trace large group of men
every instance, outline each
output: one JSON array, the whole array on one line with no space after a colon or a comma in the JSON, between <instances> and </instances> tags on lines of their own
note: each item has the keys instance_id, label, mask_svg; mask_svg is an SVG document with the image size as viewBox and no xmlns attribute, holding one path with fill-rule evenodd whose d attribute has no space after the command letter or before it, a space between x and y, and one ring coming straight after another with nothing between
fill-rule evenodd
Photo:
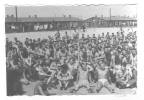
<instances>
[{"instance_id":1,"label":"large group of men","mask_svg":"<svg viewBox=\"0 0 144 100\"><path fill-rule=\"evenodd\" d=\"M9 79L9 77L12 78L12 74L8 75L11 71L18 72L19 79L17 81L24 84L29 84L34 81L39 81L33 90L35 95L53 95L49 92L53 89L61 91L67 91L70 93L76 93L81 87L86 88L89 93L99 93L102 88L106 88L110 93L115 93L116 89L135 88L137 87L137 41L136 32L128 32L122 31L115 33L103 33L98 35L92 34L94 35L90 36L85 33L81 34L77 32L71 37L66 31L63 36L59 31L53 36L49 36L44 39L32 39L27 37L24 42L21 41L16 38L11 42L7 37L6 42L6 59L7 77L8 91L13 90L18 91L16 82L12 86L12 82L16 77ZM14 95L13 93L9 95Z\"/></svg>"}]
</instances>

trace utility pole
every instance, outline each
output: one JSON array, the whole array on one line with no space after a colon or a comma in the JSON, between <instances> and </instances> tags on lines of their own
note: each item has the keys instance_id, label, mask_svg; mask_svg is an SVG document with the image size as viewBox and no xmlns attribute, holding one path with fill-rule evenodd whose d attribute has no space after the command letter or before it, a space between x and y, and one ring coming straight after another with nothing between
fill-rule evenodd
<instances>
[{"instance_id":1,"label":"utility pole","mask_svg":"<svg viewBox=\"0 0 144 100\"><path fill-rule=\"evenodd\" d=\"M111 24L111 7L109 11L110 16L108 17L110 17L109 26L110 28Z\"/></svg>"},{"instance_id":2,"label":"utility pole","mask_svg":"<svg viewBox=\"0 0 144 100\"><path fill-rule=\"evenodd\" d=\"M111 19L111 7L110 9L110 21Z\"/></svg>"},{"instance_id":3,"label":"utility pole","mask_svg":"<svg viewBox=\"0 0 144 100\"><path fill-rule=\"evenodd\" d=\"M16 23L18 18L17 11L17 6L15 6L15 11L16 21Z\"/></svg>"}]
</instances>

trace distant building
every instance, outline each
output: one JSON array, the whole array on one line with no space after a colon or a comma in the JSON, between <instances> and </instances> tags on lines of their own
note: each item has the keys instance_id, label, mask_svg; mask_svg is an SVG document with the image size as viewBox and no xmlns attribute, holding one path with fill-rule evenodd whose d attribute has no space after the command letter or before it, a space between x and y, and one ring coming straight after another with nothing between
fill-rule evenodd
<instances>
[{"instance_id":1,"label":"distant building","mask_svg":"<svg viewBox=\"0 0 144 100\"><path fill-rule=\"evenodd\" d=\"M7 16L5 19L5 31L6 33L21 32L26 32L39 31L43 31L60 30L64 30L76 28L80 26L82 22L82 20L78 18L70 16L68 17L37 17L37 15L36 15L33 17L30 16L28 17L17 18L13 16Z\"/></svg>"},{"instance_id":2,"label":"distant building","mask_svg":"<svg viewBox=\"0 0 144 100\"><path fill-rule=\"evenodd\" d=\"M136 18L124 17L119 16L105 17L97 17L97 16L89 18L85 20L80 19L75 17L69 16L70 17L63 16L65 17L37 17L37 15L34 15L34 17L31 16L19 18L14 17L13 15L9 16L7 15L5 19L5 31L6 33L21 32L28 32L41 31L45 31L62 30L66 30L75 29L83 26L90 27L133 27L137 26L137 22Z\"/></svg>"},{"instance_id":3,"label":"distant building","mask_svg":"<svg viewBox=\"0 0 144 100\"><path fill-rule=\"evenodd\" d=\"M87 27L126 27L135 26L133 27L137 26L137 22L136 18L125 17L117 16L114 16L110 17L92 17L88 19L87 18L84 22Z\"/></svg>"}]
</instances>

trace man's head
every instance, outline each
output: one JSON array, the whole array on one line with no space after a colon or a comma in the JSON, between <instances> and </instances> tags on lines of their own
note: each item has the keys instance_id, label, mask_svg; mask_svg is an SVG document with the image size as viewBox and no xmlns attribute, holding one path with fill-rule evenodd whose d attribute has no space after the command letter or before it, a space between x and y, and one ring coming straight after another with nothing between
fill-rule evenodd
<instances>
[{"instance_id":1,"label":"man's head","mask_svg":"<svg viewBox=\"0 0 144 100\"><path fill-rule=\"evenodd\" d=\"M75 60L74 58L70 58L69 62L70 64L74 64Z\"/></svg>"},{"instance_id":2,"label":"man's head","mask_svg":"<svg viewBox=\"0 0 144 100\"><path fill-rule=\"evenodd\" d=\"M132 54L135 56L137 54L137 50L136 49L132 49L134 50L131 50Z\"/></svg>"},{"instance_id":3,"label":"man's head","mask_svg":"<svg viewBox=\"0 0 144 100\"><path fill-rule=\"evenodd\" d=\"M18 41L17 37L15 37L14 40L17 41Z\"/></svg>"},{"instance_id":4,"label":"man's head","mask_svg":"<svg viewBox=\"0 0 144 100\"><path fill-rule=\"evenodd\" d=\"M84 34L82 34L82 38L84 38Z\"/></svg>"},{"instance_id":5,"label":"man's head","mask_svg":"<svg viewBox=\"0 0 144 100\"><path fill-rule=\"evenodd\" d=\"M94 39L96 37L94 33L93 36Z\"/></svg>"},{"instance_id":6,"label":"man's head","mask_svg":"<svg viewBox=\"0 0 144 100\"><path fill-rule=\"evenodd\" d=\"M111 47L110 49L110 46L105 46L104 50L106 51L110 51Z\"/></svg>"},{"instance_id":7,"label":"man's head","mask_svg":"<svg viewBox=\"0 0 144 100\"><path fill-rule=\"evenodd\" d=\"M9 41L8 37L7 39L6 37L6 41Z\"/></svg>"},{"instance_id":8,"label":"man's head","mask_svg":"<svg viewBox=\"0 0 144 100\"><path fill-rule=\"evenodd\" d=\"M85 71L87 71L87 63L85 62L84 61L81 65L81 69Z\"/></svg>"},{"instance_id":9,"label":"man's head","mask_svg":"<svg viewBox=\"0 0 144 100\"><path fill-rule=\"evenodd\" d=\"M102 36L104 36L104 33L102 33Z\"/></svg>"},{"instance_id":10,"label":"man's head","mask_svg":"<svg viewBox=\"0 0 144 100\"><path fill-rule=\"evenodd\" d=\"M86 49L84 46L82 49L83 52L87 50Z\"/></svg>"},{"instance_id":11,"label":"man's head","mask_svg":"<svg viewBox=\"0 0 144 100\"><path fill-rule=\"evenodd\" d=\"M48 78L44 77L42 80L43 85L44 84L48 84L47 81L48 83Z\"/></svg>"},{"instance_id":12,"label":"man's head","mask_svg":"<svg viewBox=\"0 0 144 100\"><path fill-rule=\"evenodd\" d=\"M87 34L87 38L90 38L89 34L88 36Z\"/></svg>"},{"instance_id":13,"label":"man's head","mask_svg":"<svg viewBox=\"0 0 144 100\"><path fill-rule=\"evenodd\" d=\"M100 68L104 69L105 67L105 63L103 59L100 59L98 63Z\"/></svg>"},{"instance_id":14,"label":"man's head","mask_svg":"<svg viewBox=\"0 0 144 100\"><path fill-rule=\"evenodd\" d=\"M67 31L65 33L67 36Z\"/></svg>"}]
</instances>

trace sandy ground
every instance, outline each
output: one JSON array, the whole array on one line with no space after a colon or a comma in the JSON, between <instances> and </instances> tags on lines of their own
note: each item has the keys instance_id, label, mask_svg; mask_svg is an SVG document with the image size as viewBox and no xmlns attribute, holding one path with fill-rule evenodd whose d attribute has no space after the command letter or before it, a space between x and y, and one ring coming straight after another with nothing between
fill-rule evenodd
<instances>
[{"instance_id":1,"label":"sandy ground","mask_svg":"<svg viewBox=\"0 0 144 100\"><path fill-rule=\"evenodd\" d=\"M18 33L6 34L6 36L8 39L13 41L15 37L16 37L23 42L24 41L26 37L34 39L40 38L43 39L48 38L49 34L51 37L52 35L53 37L56 32L57 31L49 31L45 32L32 32L22 33ZM82 32L82 30L78 30L78 31L80 35L80 36L84 33L87 37L87 35L92 36L93 34L98 35L98 34L110 32L111 35L111 33L115 33L121 30L119 29L121 28L88 28L86 32ZM85 88L81 88L80 90L73 94L72 93L68 93L68 91L52 90L52 92L54 92L58 95L85 95L83 94L88 95L86 94L90 95ZM24 91L25 91L25 95L33 95L34 93L34 88L37 83L38 82L33 82L28 85L23 85ZM121 95L130 94L135 94L136 90L134 89L119 89L121 90L117 90L115 94L123 94ZM103 88L100 92L101 93L91 93L92 95L107 94L111 94L107 89ZM70 36L73 36L71 35L75 34L73 30L63 30L65 31L60 31L61 35L62 35L67 31ZM126 28L122 29L126 32L125 34L129 32L136 31L136 28Z\"/></svg>"},{"instance_id":2,"label":"sandy ground","mask_svg":"<svg viewBox=\"0 0 144 100\"><path fill-rule=\"evenodd\" d=\"M27 36L27 38L35 39L39 38L44 39L48 38L48 36L54 36L56 33L56 31L45 31L43 32L34 32L18 33L10 33L6 34L6 38L8 38L8 39L13 41L15 37L16 37L23 42ZM77 31L79 34L81 38L82 34L85 34L85 36L90 35L88 36L92 36L94 33L97 37L97 35L102 33L107 34L105 33L109 32L109 34L113 34L111 33L117 34L115 33L120 31L120 28L90 28L85 31L87 32L83 32L82 30L77 30ZM60 32L60 33L62 37L65 33L67 31L68 35L71 36L74 34L76 34L73 30L63 30L61 31ZM130 33L128 32L136 31L136 28L123 28L123 29L125 32L125 34Z\"/></svg>"},{"instance_id":3,"label":"sandy ground","mask_svg":"<svg viewBox=\"0 0 144 100\"><path fill-rule=\"evenodd\" d=\"M98 93L88 93L88 92L85 88L81 88L80 90L75 93L69 93L69 91L65 90L59 90L53 89L49 92L52 93L53 93L57 95L125 95L132 94L136 94L136 89L116 89L116 92L114 93L110 93L106 88L102 88L102 90ZM27 95L30 96L34 95L34 89L35 85L39 82L32 82L28 85L23 85L23 90L24 88L25 94L23 95Z\"/></svg>"}]
</instances>

